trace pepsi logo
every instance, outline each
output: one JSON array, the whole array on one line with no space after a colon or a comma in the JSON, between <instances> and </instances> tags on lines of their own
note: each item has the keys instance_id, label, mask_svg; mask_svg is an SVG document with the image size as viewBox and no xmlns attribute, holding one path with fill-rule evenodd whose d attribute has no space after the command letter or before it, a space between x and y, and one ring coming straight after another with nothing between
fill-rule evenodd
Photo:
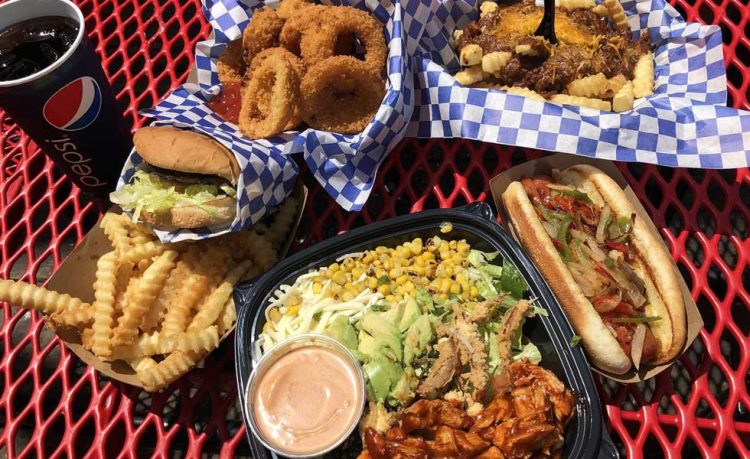
<instances>
[{"instance_id":1,"label":"pepsi logo","mask_svg":"<svg viewBox=\"0 0 750 459\"><path fill-rule=\"evenodd\" d=\"M46 121L55 128L66 131L76 131L86 128L96 120L101 107L101 92L98 84L92 77L84 76L69 83L57 91L48 99L43 108L43 115Z\"/></svg>"}]
</instances>

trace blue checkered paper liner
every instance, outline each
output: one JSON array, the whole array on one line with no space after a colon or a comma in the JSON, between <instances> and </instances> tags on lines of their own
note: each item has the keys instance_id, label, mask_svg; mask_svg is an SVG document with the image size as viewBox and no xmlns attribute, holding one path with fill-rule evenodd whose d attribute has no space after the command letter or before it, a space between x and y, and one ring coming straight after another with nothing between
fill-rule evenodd
<instances>
[{"instance_id":1,"label":"blue checkered paper liner","mask_svg":"<svg viewBox=\"0 0 750 459\"><path fill-rule=\"evenodd\" d=\"M460 70L456 53L451 45L454 30L463 28L478 17L477 0L435 0L431 3L432 13L415 56L415 111L406 136L416 137L458 137L614 160L644 162L675 167L734 168L750 166L750 112L726 107L726 81L720 27L685 22L676 10L662 0L622 1L632 30L637 37L646 32L652 44L655 60L655 91L653 95L636 101L632 112L613 113L567 105L562 106L530 99L496 90L461 87L451 75Z\"/></svg>"},{"instance_id":2,"label":"blue checkered paper liner","mask_svg":"<svg viewBox=\"0 0 750 459\"><path fill-rule=\"evenodd\" d=\"M289 155L301 153L310 170L326 191L346 210L359 210L368 198L379 166L389 152L403 137L413 110L413 76L411 56L415 51L418 40L431 13L428 0L414 1L407 12L401 0L347 0L335 3L367 10L385 26L385 37L389 47L387 63L387 92L375 118L361 134L346 135L310 129L299 132L288 132L270 139L250 140L242 136L236 125L223 121L205 103L223 90L218 78L217 60L228 43L240 38L254 10L265 6L276 7L278 1L203 0L203 11L213 28L210 38L197 44L195 63L187 82L154 107L141 113L153 118L160 124L176 124L209 134L222 141L242 160L244 182L238 187L244 206L229 230L234 230L251 225L263 215L265 208L275 206L282 194L291 192L297 170ZM207 237L211 229L197 232L183 231L158 235L164 240ZM126 166L122 179L128 181L140 161L136 154ZM263 190L262 196L255 196L259 190ZM255 166L267 163L267 168ZM257 161L248 160L248 154ZM249 169L243 163L253 165ZM224 231L210 233L216 235Z\"/></svg>"}]
</instances>

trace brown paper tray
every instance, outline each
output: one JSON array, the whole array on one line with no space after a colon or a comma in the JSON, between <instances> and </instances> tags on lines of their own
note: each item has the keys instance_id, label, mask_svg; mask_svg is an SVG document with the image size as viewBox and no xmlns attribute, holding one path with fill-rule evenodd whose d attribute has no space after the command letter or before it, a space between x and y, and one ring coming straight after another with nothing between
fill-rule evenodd
<instances>
[{"instance_id":1,"label":"brown paper tray","mask_svg":"<svg viewBox=\"0 0 750 459\"><path fill-rule=\"evenodd\" d=\"M94 299L93 285L95 278L97 260L101 255L113 249L110 242L98 224L87 233L87 234L78 246L66 259L50 279L46 287L61 293L66 293L79 298L88 303L93 303ZM139 387L143 387L138 380L134 372L129 365L122 361L105 362L99 359L91 352L82 346L80 334L77 330L64 328L55 331L65 345L84 362L111 379ZM291 230L289 238L280 251L279 258L284 258L288 252L300 223L307 197L307 189L299 181L292 195L299 200L299 213ZM220 342L224 341L234 330L234 326L220 338ZM109 210L120 211L116 206Z\"/></svg>"},{"instance_id":2,"label":"brown paper tray","mask_svg":"<svg viewBox=\"0 0 750 459\"><path fill-rule=\"evenodd\" d=\"M627 197L640 215L649 216L640 201L614 163L610 161L565 154L557 154L518 165L505 171L492 179L490 185L497 209L501 216L505 227L518 242L518 239L513 230L502 202L501 195L511 183L526 177L531 177L539 175L549 175L553 169L562 169L579 164L586 164L594 166L606 173L622 187ZM682 354L688 349L703 327L703 322L699 311L688 287L678 270L676 265L672 265L679 278L686 310L687 328L687 339ZM640 382L655 376L671 366L671 362L661 365L642 368L638 371L632 370L622 375L617 375L592 367L593 370L613 380L624 383ZM657 229L650 218L644 218L647 224L658 233Z\"/></svg>"}]
</instances>

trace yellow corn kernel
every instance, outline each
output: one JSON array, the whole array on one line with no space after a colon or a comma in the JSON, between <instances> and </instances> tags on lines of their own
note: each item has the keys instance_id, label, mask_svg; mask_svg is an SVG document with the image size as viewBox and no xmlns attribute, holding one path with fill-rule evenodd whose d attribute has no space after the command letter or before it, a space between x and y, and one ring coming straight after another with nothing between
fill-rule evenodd
<instances>
[{"instance_id":1,"label":"yellow corn kernel","mask_svg":"<svg viewBox=\"0 0 750 459\"><path fill-rule=\"evenodd\" d=\"M318 282L314 282L312 288L314 294L320 294L322 290L322 284Z\"/></svg>"},{"instance_id":2,"label":"yellow corn kernel","mask_svg":"<svg viewBox=\"0 0 750 459\"><path fill-rule=\"evenodd\" d=\"M435 260L435 256L433 253L429 252L426 252L422 254L422 258L427 262L433 260Z\"/></svg>"},{"instance_id":3,"label":"yellow corn kernel","mask_svg":"<svg viewBox=\"0 0 750 459\"><path fill-rule=\"evenodd\" d=\"M384 270L389 270L392 268L392 264L390 260L385 260L387 261L384 261L382 266Z\"/></svg>"},{"instance_id":4,"label":"yellow corn kernel","mask_svg":"<svg viewBox=\"0 0 750 459\"><path fill-rule=\"evenodd\" d=\"M470 290L470 294L472 298L475 298L479 296L479 293L477 287L473 286L471 286Z\"/></svg>"},{"instance_id":5,"label":"yellow corn kernel","mask_svg":"<svg viewBox=\"0 0 750 459\"><path fill-rule=\"evenodd\" d=\"M329 290L333 295L337 295L341 293L342 289L341 285L334 283L332 283L329 288Z\"/></svg>"},{"instance_id":6,"label":"yellow corn kernel","mask_svg":"<svg viewBox=\"0 0 750 459\"><path fill-rule=\"evenodd\" d=\"M406 259L411 256L411 251L409 248L405 247L400 247L397 252L397 256L402 259Z\"/></svg>"},{"instance_id":7,"label":"yellow corn kernel","mask_svg":"<svg viewBox=\"0 0 750 459\"><path fill-rule=\"evenodd\" d=\"M447 293L440 293L438 296L439 299L443 300L443 301L448 299L448 297Z\"/></svg>"},{"instance_id":8,"label":"yellow corn kernel","mask_svg":"<svg viewBox=\"0 0 750 459\"><path fill-rule=\"evenodd\" d=\"M383 254L388 252L388 248L387 248L383 246L378 246L375 250L376 253L379 254Z\"/></svg>"},{"instance_id":9,"label":"yellow corn kernel","mask_svg":"<svg viewBox=\"0 0 750 459\"><path fill-rule=\"evenodd\" d=\"M281 319L281 315L277 308L271 308L269 311L269 317L272 321L276 322Z\"/></svg>"},{"instance_id":10,"label":"yellow corn kernel","mask_svg":"<svg viewBox=\"0 0 750 459\"><path fill-rule=\"evenodd\" d=\"M409 280L403 284L403 288L405 292L410 294L414 292L416 288L414 283L410 280Z\"/></svg>"},{"instance_id":11,"label":"yellow corn kernel","mask_svg":"<svg viewBox=\"0 0 750 459\"><path fill-rule=\"evenodd\" d=\"M336 284L342 285L346 283L347 281L347 276L345 272L343 271L338 271L333 274L332 279Z\"/></svg>"},{"instance_id":12,"label":"yellow corn kernel","mask_svg":"<svg viewBox=\"0 0 750 459\"><path fill-rule=\"evenodd\" d=\"M298 305L294 305L296 306L291 306L287 308L287 315L297 315L300 309L300 306Z\"/></svg>"},{"instance_id":13,"label":"yellow corn kernel","mask_svg":"<svg viewBox=\"0 0 750 459\"><path fill-rule=\"evenodd\" d=\"M419 255L422 253L423 249L423 244L422 239L418 238L417 238L413 240L411 245L410 250L413 255Z\"/></svg>"},{"instance_id":14,"label":"yellow corn kernel","mask_svg":"<svg viewBox=\"0 0 750 459\"><path fill-rule=\"evenodd\" d=\"M445 293L449 292L451 287L451 283L449 279L445 278L443 278L440 283L439 290L441 293Z\"/></svg>"},{"instance_id":15,"label":"yellow corn kernel","mask_svg":"<svg viewBox=\"0 0 750 459\"><path fill-rule=\"evenodd\" d=\"M386 296L391 293L390 285L388 284L383 284L378 287L378 292L383 295Z\"/></svg>"},{"instance_id":16,"label":"yellow corn kernel","mask_svg":"<svg viewBox=\"0 0 750 459\"><path fill-rule=\"evenodd\" d=\"M266 322L263 327L263 333L269 333L269 332L274 330L274 327L272 322Z\"/></svg>"},{"instance_id":17,"label":"yellow corn kernel","mask_svg":"<svg viewBox=\"0 0 750 459\"><path fill-rule=\"evenodd\" d=\"M385 299L387 302L391 303L395 302L396 299L394 295L387 295L386 294Z\"/></svg>"},{"instance_id":18,"label":"yellow corn kernel","mask_svg":"<svg viewBox=\"0 0 750 459\"><path fill-rule=\"evenodd\" d=\"M451 240L449 243L449 248L452 249L456 249L457 245L457 241L455 240Z\"/></svg>"},{"instance_id":19,"label":"yellow corn kernel","mask_svg":"<svg viewBox=\"0 0 750 459\"><path fill-rule=\"evenodd\" d=\"M378 282L376 278L374 277L368 277L367 280L367 284L368 288L373 289L377 289L378 285Z\"/></svg>"},{"instance_id":20,"label":"yellow corn kernel","mask_svg":"<svg viewBox=\"0 0 750 459\"><path fill-rule=\"evenodd\" d=\"M362 267L356 266L352 268L352 274L353 280L357 280L358 279L363 275L365 271Z\"/></svg>"},{"instance_id":21,"label":"yellow corn kernel","mask_svg":"<svg viewBox=\"0 0 750 459\"><path fill-rule=\"evenodd\" d=\"M456 283L452 283L450 287L450 292L455 294L459 294L461 292L461 288L460 284Z\"/></svg>"},{"instance_id":22,"label":"yellow corn kernel","mask_svg":"<svg viewBox=\"0 0 750 459\"><path fill-rule=\"evenodd\" d=\"M388 275L391 279L395 279L403 275L403 270L399 268L394 268L389 271Z\"/></svg>"},{"instance_id":23,"label":"yellow corn kernel","mask_svg":"<svg viewBox=\"0 0 750 459\"><path fill-rule=\"evenodd\" d=\"M340 265L337 263L332 263L328 268L328 270L332 273L337 271L340 269Z\"/></svg>"},{"instance_id":24,"label":"yellow corn kernel","mask_svg":"<svg viewBox=\"0 0 750 459\"><path fill-rule=\"evenodd\" d=\"M363 257L362 262L365 264L369 264L373 262L376 258L376 254L374 252L368 251L366 255Z\"/></svg>"},{"instance_id":25,"label":"yellow corn kernel","mask_svg":"<svg viewBox=\"0 0 750 459\"><path fill-rule=\"evenodd\" d=\"M396 277L396 284L400 286L405 284L408 280L408 276L404 275L403 275Z\"/></svg>"},{"instance_id":26,"label":"yellow corn kernel","mask_svg":"<svg viewBox=\"0 0 750 459\"><path fill-rule=\"evenodd\" d=\"M353 294L349 291L345 291L341 296L342 300L345 301L350 301L354 298L354 294Z\"/></svg>"},{"instance_id":27,"label":"yellow corn kernel","mask_svg":"<svg viewBox=\"0 0 750 459\"><path fill-rule=\"evenodd\" d=\"M423 276L425 273L425 268L420 266L415 266L410 269L410 271L414 274L419 276Z\"/></svg>"},{"instance_id":28,"label":"yellow corn kernel","mask_svg":"<svg viewBox=\"0 0 750 459\"><path fill-rule=\"evenodd\" d=\"M470 248L469 244L464 241L462 241L458 243L456 248L459 254L466 256L470 250Z\"/></svg>"}]
</instances>

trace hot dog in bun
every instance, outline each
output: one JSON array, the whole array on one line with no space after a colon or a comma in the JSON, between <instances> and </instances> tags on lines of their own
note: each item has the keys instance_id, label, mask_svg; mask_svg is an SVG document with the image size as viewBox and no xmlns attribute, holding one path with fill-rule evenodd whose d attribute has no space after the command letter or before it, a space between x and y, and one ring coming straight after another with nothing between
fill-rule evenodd
<instances>
[{"instance_id":1,"label":"hot dog in bun","mask_svg":"<svg viewBox=\"0 0 750 459\"><path fill-rule=\"evenodd\" d=\"M686 342L686 313L677 273L672 260L660 238L646 223L645 217L637 212L617 183L597 168L586 165L577 165L561 171L553 171L552 177L535 177L512 183L501 196L513 229L556 295L592 361L597 368L616 374L622 374L635 367L665 363L677 357Z\"/></svg>"},{"instance_id":2,"label":"hot dog in bun","mask_svg":"<svg viewBox=\"0 0 750 459\"><path fill-rule=\"evenodd\" d=\"M135 148L146 164L134 175L130 182L110 195L111 202L118 204L125 210L133 212L135 219L161 229L193 228L231 223L236 214L236 192L237 180L240 172L238 163L232 152L211 138L194 132L168 127L144 127L135 132L134 139Z\"/></svg>"}]
</instances>

